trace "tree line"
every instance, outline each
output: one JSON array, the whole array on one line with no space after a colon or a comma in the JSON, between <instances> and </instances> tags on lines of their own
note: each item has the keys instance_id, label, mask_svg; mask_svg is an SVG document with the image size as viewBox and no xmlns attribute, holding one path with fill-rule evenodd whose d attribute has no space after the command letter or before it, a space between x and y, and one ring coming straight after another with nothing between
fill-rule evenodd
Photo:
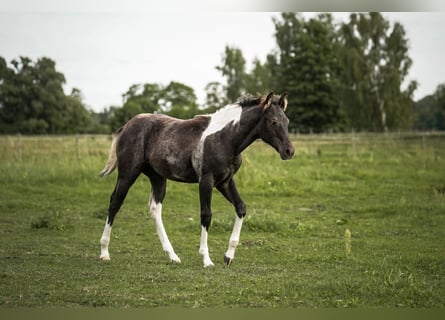
<instances>
[{"instance_id":1,"label":"tree line","mask_svg":"<svg viewBox=\"0 0 445 320\"><path fill-rule=\"evenodd\" d=\"M398 22L390 23L379 13L352 13L348 21L337 23L330 14L324 14L308 19L297 13L283 13L274 19L276 47L271 50L264 61L254 60L249 70L240 48L225 46L220 64L215 68L223 75L224 83L210 81L205 89L206 95L204 105L199 106L193 89L185 84L173 81L165 85L156 83L133 84L122 96L122 105L109 107L98 113L89 110L82 100L80 89L73 88L70 94L65 94L63 87L66 81L64 75L56 69L56 62L46 57L33 61L25 56L12 60L9 64L0 56L0 133L47 134L74 133L107 133L118 128L135 115L144 112L158 112L181 118L190 118L197 114L212 112L236 100L244 94L259 95L273 91L279 93L287 90L289 99L288 116L290 120L289 129L294 132L392 131L397 130L445 130L445 84L439 85L434 93L414 103L413 96L417 83L406 78L413 61L409 56L408 39L402 25Z\"/></svg>"}]
</instances>

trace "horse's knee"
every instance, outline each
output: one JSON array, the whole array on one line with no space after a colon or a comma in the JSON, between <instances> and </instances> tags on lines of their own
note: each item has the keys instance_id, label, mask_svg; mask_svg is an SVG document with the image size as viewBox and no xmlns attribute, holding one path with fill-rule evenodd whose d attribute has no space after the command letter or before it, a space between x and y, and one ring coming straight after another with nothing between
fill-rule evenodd
<instances>
[{"instance_id":1,"label":"horse's knee","mask_svg":"<svg viewBox=\"0 0 445 320\"><path fill-rule=\"evenodd\" d=\"M207 230L209 229L211 222L212 215L211 211L206 210L201 212L201 225Z\"/></svg>"},{"instance_id":2,"label":"horse's knee","mask_svg":"<svg viewBox=\"0 0 445 320\"><path fill-rule=\"evenodd\" d=\"M237 216L240 218L244 218L246 214L246 204L245 206L244 202L239 202L241 203L237 204L235 208Z\"/></svg>"}]
</instances>

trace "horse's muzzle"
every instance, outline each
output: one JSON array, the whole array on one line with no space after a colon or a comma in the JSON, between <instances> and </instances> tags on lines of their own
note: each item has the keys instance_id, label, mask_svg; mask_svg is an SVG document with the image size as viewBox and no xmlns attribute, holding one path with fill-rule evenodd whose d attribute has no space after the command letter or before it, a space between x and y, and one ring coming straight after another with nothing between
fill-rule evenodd
<instances>
[{"instance_id":1,"label":"horse's muzzle","mask_svg":"<svg viewBox=\"0 0 445 320\"><path fill-rule=\"evenodd\" d=\"M285 147L281 150L280 155L283 161L284 160L288 160L292 158L295 152L295 148L291 145L290 145L286 147Z\"/></svg>"}]
</instances>

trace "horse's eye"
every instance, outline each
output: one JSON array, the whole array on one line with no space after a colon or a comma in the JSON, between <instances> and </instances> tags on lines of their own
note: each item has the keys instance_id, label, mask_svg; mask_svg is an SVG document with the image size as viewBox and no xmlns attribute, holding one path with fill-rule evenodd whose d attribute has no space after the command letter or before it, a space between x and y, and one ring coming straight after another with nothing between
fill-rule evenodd
<instances>
[{"instance_id":1,"label":"horse's eye","mask_svg":"<svg viewBox=\"0 0 445 320\"><path fill-rule=\"evenodd\" d=\"M278 124L279 123L275 120L272 120L272 126L277 126Z\"/></svg>"}]
</instances>

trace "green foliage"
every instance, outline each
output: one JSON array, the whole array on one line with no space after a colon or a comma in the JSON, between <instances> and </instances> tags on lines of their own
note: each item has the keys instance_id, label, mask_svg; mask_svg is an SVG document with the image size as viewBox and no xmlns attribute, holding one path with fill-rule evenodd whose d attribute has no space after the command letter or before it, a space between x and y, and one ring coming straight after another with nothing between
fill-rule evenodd
<instances>
[{"instance_id":1,"label":"green foliage","mask_svg":"<svg viewBox=\"0 0 445 320\"><path fill-rule=\"evenodd\" d=\"M276 81L277 62L275 56L270 53L266 58L264 65L258 58L253 61L253 67L251 72L246 74L246 92L255 95L260 95L265 94L271 92L280 92L277 86Z\"/></svg>"},{"instance_id":2,"label":"green foliage","mask_svg":"<svg viewBox=\"0 0 445 320\"><path fill-rule=\"evenodd\" d=\"M333 40L334 36L334 29L330 15L320 16L316 19L305 20L300 16L289 13L283 13L282 20L275 20L276 36L279 49L279 86L289 93L289 105L288 116L291 122L290 130L306 132L311 131L324 132L333 130L337 131L341 125L341 118L339 108L339 103L335 96L335 84L336 79L335 70L336 54Z\"/></svg>"},{"instance_id":3,"label":"green foliage","mask_svg":"<svg viewBox=\"0 0 445 320\"><path fill-rule=\"evenodd\" d=\"M163 104L161 107L164 113L177 118L186 119L191 118L198 113L198 106L196 100L197 99L193 89L190 87L181 83L175 82L170 82L167 86L163 91L163 98L162 96Z\"/></svg>"},{"instance_id":4,"label":"green foliage","mask_svg":"<svg viewBox=\"0 0 445 320\"><path fill-rule=\"evenodd\" d=\"M146 83L145 85L137 84L130 86L129 90L123 95L124 103L122 107L113 107L109 116L108 122L112 129L115 130L123 125L134 116L141 113L155 113L160 112L175 117L185 119L190 118L199 113L194 90L190 87L181 83L175 82L170 82L166 87L159 84Z\"/></svg>"},{"instance_id":5,"label":"green foliage","mask_svg":"<svg viewBox=\"0 0 445 320\"><path fill-rule=\"evenodd\" d=\"M124 102L122 106L112 106L100 113L95 113L87 110L82 101L82 95L79 89L74 88L69 96L64 94L63 87L65 80L64 75L56 70L54 61L48 58L41 58L34 63L28 58L20 56L20 61L14 60L10 63L13 67L9 67L4 59L0 57L0 133L44 134L77 133L107 133L120 127L137 114L161 112L179 118L190 118L199 113L196 96L192 88L181 83L171 82L166 86L149 83L132 85L122 96Z\"/></svg>"},{"instance_id":6,"label":"green foliage","mask_svg":"<svg viewBox=\"0 0 445 320\"><path fill-rule=\"evenodd\" d=\"M227 105L227 101L225 97L224 98L223 87L219 82L211 82L206 85L205 89L206 93L205 106L205 111L209 113L212 113L224 106Z\"/></svg>"},{"instance_id":7,"label":"green foliage","mask_svg":"<svg viewBox=\"0 0 445 320\"><path fill-rule=\"evenodd\" d=\"M2 307L74 308L95 307L134 308L160 307L329 308L443 308L445 304L444 208L445 204L445 139L443 135L356 134L352 135L293 136L297 151L294 159L283 162L273 149L261 143L255 143L244 152L243 165L236 177L238 188L247 206L247 214L234 262L231 267L225 266L222 258L227 247L235 216L233 207L215 190L213 200L213 219L209 234L210 253L217 266L203 270L201 257L198 253L200 231L198 185L169 182L163 208L163 220L170 239L182 262L179 266L171 264L163 251L148 212L149 182L144 176L136 181L115 221L110 245L111 261L107 263L99 260L99 239L103 230L109 197L117 175L100 180L96 175L106 161L111 140L109 136L33 137L0 137L0 180L4 187L0 196L0 276L1 280L0 303ZM345 237L346 228L351 234L348 254Z\"/></svg>"},{"instance_id":8,"label":"green foliage","mask_svg":"<svg viewBox=\"0 0 445 320\"><path fill-rule=\"evenodd\" d=\"M413 93L417 86L415 82L411 81L405 90L401 88L413 63L408 54L408 42L403 26L396 22L393 26L379 13L370 13L350 14L350 21L341 25L339 31L339 40L340 44L338 56L341 63L340 84L341 102L348 116L351 127L357 130L382 131L405 129L411 128L412 120Z\"/></svg>"},{"instance_id":9,"label":"green foliage","mask_svg":"<svg viewBox=\"0 0 445 320\"><path fill-rule=\"evenodd\" d=\"M222 65L217 67L226 79L226 95L221 101L235 101L240 93L259 94L266 94L271 91L279 92L288 91L290 127L292 131L306 132L357 131L391 131L411 129L413 119L413 94L417 86L416 82L407 80L407 76L412 63L408 53L408 40L403 26L399 23L392 24L379 13L351 13L349 21L335 24L330 14L322 14L310 19L305 19L302 15L294 13L282 13L280 17L273 20L275 27L276 48L268 55L264 63L255 58L250 73L245 70L245 62L240 49L226 47L223 56Z\"/></svg>"},{"instance_id":10,"label":"green foliage","mask_svg":"<svg viewBox=\"0 0 445 320\"><path fill-rule=\"evenodd\" d=\"M227 77L227 83L225 87L227 101L232 102L236 101L244 92L246 78L245 67L246 62L239 48L232 48L226 45L222 60L222 65L215 68L220 71L224 77Z\"/></svg>"},{"instance_id":11,"label":"green foliage","mask_svg":"<svg viewBox=\"0 0 445 320\"><path fill-rule=\"evenodd\" d=\"M222 84L218 82L211 82L205 87L206 95L205 110L211 112L228 104L236 101L241 96L245 94L256 95L262 95L275 90L279 91L276 81L278 66L275 55L270 53L266 58L266 60L263 64L258 58L254 60L251 72L246 72L246 62L243 56L242 52L239 48L226 46L222 58L221 65L215 67L221 72L222 76L226 78L226 83Z\"/></svg>"},{"instance_id":12,"label":"green foliage","mask_svg":"<svg viewBox=\"0 0 445 320\"><path fill-rule=\"evenodd\" d=\"M425 97L419 101L415 103L414 110L415 121L414 122L414 128L420 130L429 130L433 129L438 130L445 130L445 84L439 84L434 93Z\"/></svg>"},{"instance_id":13,"label":"green foliage","mask_svg":"<svg viewBox=\"0 0 445 320\"><path fill-rule=\"evenodd\" d=\"M225 46L220 65L216 67L225 79L225 83L211 82L206 86L205 105L198 108L196 96L192 88L184 84L172 81L167 86L155 83L133 84L123 95L123 105L111 106L98 113L88 111L83 102L81 92L74 88L69 96L64 93L65 76L55 68L55 62L48 58L41 58L34 62L25 57L11 61L10 65L0 56L0 133L48 134L69 133L107 133L120 127L136 114L161 112L179 118L189 118L199 113L210 113L236 100L243 94L261 95L271 92L279 93L288 92L290 127L293 132L393 131L415 129L430 129L445 130L445 85L439 86L434 94L423 99L414 106L413 95L418 83L407 79L412 63L409 53L408 38L402 25L397 22L391 24L381 13L352 13L347 22L334 22L331 14L321 14L308 20L298 13L282 13L280 17L274 19L276 45L262 62L256 57L249 70L240 48Z\"/></svg>"},{"instance_id":14,"label":"green foliage","mask_svg":"<svg viewBox=\"0 0 445 320\"><path fill-rule=\"evenodd\" d=\"M81 100L81 92L75 88L70 95L65 95L63 88L65 81L64 75L56 70L54 61L45 57L33 62L28 58L22 57L18 60L11 61L12 67L8 67L6 61L0 56L0 133L7 133L41 134L50 133L82 133L88 131L93 125L91 114L86 109Z\"/></svg>"}]
</instances>

